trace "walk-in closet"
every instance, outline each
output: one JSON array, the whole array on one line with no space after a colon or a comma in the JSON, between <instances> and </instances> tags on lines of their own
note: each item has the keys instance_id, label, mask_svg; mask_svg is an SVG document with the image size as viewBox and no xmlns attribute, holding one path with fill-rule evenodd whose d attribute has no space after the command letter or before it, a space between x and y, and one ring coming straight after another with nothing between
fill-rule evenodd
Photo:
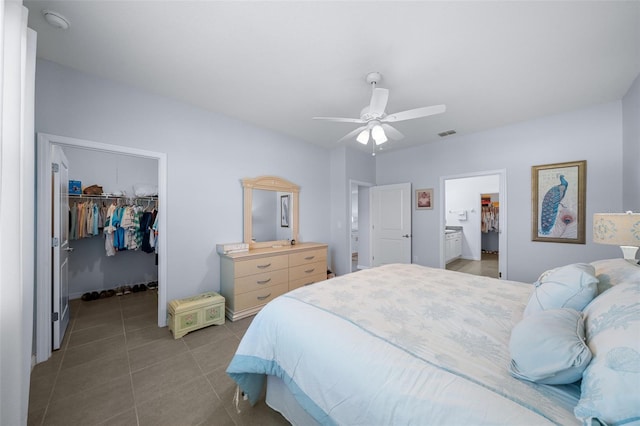
<instances>
[{"instance_id":1,"label":"walk-in closet","mask_svg":"<svg viewBox=\"0 0 640 426\"><path fill-rule=\"evenodd\" d=\"M69 260L68 279L69 299L81 299L87 304L96 298L120 296L124 297L132 292L152 290L157 287L158 277L157 234L158 214L158 160L76 147L65 146L63 150L69 165L69 244L72 250ZM74 190L81 190L82 194L73 194Z\"/></svg>"}]
</instances>

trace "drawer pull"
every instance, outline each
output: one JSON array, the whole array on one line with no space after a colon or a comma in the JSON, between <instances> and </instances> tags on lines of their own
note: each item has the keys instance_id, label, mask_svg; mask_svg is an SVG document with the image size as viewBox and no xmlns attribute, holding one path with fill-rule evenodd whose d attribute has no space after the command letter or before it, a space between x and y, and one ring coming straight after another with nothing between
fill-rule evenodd
<instances>
[{"instance_id":1,"label":"drawer pull","mask_svg":"<svg viewBox=\"0 0 640 426\"><path fill-rule=\"evenodd\" d=\"M257 296L257 299L262 301L263 300L264 300L270 297L271 295L271 293L267 294L269 295L261 296Z\"/></svg>"},{"instance_id":2,"label":"drawer pull","mask_svg":"<svg viewBox=\"0 0 640 426\"><path fill-rule=\"evenodd\" d=\"M311 268L313 269L305 270L305 273L312 273L315 269L316 268Z\"/></svg>"},{"instance_id":3,"label":"drawer pull","mask_svg":"<svg viewBox=\"0 0 640 426\"><path fill-rule=\"evenodd\" d=\"M271 278L270 278L266 280L257 281L257 284L265 284L270 282L271 280Z\"/></svg>"},{"instance_id":4,"label":"drawer pull","mask_svg":"<svg viewBox=\"0 0 640 426\"><path fill-rule=\"evenodd\" d=\"M271 263L269 263L265 265L257 265L257 268L262 269L263 269L267 268L271 266Z\"/></svg>"},{"instance_id":5,"label":"drawer pull","mask_svg":"<svg viewBox=\"0 0 640 426\"><path fill-rule=\"evenodd\" d=\"M311 260L315 258L315 256L308 256L303 259L307 260Z\"/></svg>"}]
</instances>

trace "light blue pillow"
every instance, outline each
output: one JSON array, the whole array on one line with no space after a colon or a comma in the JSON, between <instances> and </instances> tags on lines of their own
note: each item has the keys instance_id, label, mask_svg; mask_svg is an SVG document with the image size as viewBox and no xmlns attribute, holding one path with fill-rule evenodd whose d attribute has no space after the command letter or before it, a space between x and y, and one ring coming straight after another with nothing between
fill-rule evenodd
<instances>
[{"instance_id":1,"label":"light blue pillow","mask_svg":"<svg viewBox=\"0 0 640 426\"><path fill-rule=\"evenodd\" d=\"M636 281L617 284L594 299L584 310L586 336L588 345L593 354L593 359L585 371L581 385L581 397L574 411L576 417L589 425L592 418L608 424L640 424L640 280Z\"/></svg>"},{"instance_id":2,"label":"light blue pillow","mask_svg":"<svg viewBox=\"0 0 640 426\"><path fill-rule=\"evenodd\" d=\"M598 286L598 294L602 293L613 286L625 282L640 282L640 266L632 263L622 258L617 258L613 259L605 259L591 262L591 264L595 269L595 274L599 281Z\"/></svg>"},{"instance_id":3,"label":"light blue pillow","mask_svg":"<svg viewBox=\"0 0 640 426\"><path fill-rule=\"evenodd\" d=\"M581 313L575 310L566 308L541 311L534 313L526 317L513 328L509 345L512 361L509 368L510 372L514 377L538 383L549 384L566 384L576 382L582 378L582 374L592 358L592 354L585 342L584 325Z\"/></svg>"},{"instance_id":4,"label":"light blue pillow","mask_svg":"<svg viewBox=\"0 0 640 426\"><path fill-rule=\"evenodd\" d=\"M558 268L545 272L534 284L534 289L523 315L525 317L533 313L548 309L571 308L580 311L596 296L598 280L595 275L595 269L592 265L585 263L577 263Z\"/></svg>"}]
</instances>

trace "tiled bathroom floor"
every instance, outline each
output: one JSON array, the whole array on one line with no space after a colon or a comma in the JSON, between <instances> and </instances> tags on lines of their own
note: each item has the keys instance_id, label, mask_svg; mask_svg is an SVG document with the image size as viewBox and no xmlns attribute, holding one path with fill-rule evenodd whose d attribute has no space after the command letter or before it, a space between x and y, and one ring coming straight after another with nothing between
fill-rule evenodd
<instances>
[{"instance_id":1,"label":"tiled bathroom floor","mask_svg":"<svg viewBox=\"0 0 640 426\"><path fill-rule=\"evenodd\" d=\"M498 254L488 253L481 253L481 261L477 261L462 259L457 259L446 265L446 270L453 270L467 273L475 275L486 276L494 278L499 278L499 273Z\"/></svg>"},{"instance_id":2,"label":"tiled bathroom floor","mask_svg":"<svg viewBox=\"0 0 640 426\"><path fill-rule=\"evenodd\" d=\"M251 408L245 401L241 402L241 414L237 413L232 401L236 384L226 375L225 370L252 318L210 327L190 333L179 339L174 339L167 327L157 328L157 292L147 291L86 302L78 300L71 301L71 321L61 348L46 362L36 365L31 375L28 425L130 425L134 426L153 425L289 425L287 421L263 402Z\"/></svg>"}]
</instances>

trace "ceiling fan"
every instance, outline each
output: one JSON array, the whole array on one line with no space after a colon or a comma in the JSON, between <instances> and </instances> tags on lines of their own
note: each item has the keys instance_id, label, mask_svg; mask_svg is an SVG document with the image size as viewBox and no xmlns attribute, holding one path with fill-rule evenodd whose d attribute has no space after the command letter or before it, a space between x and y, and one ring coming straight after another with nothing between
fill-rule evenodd
<instances>
[{"instance_id":1,"label":"ceiling fan","mask_svg":"<svg viewBox=\"0 0 640 426\"><path fill-rule=\"evenodd\" d=\"M372 95L369 105L362 109L359 119L353 118L331 117L314 117L312 119L361 124L362 126L358 127L341 138L338 142L349 139L357 135L356 140L364 145L368 144L370 137L374 140L375 144L373 147L384 143L390 138L396 140L402 139L404 135L389 124L396 122L424 117L445 112L446 105L438 105L413 109L391 114L385 112L390 90L376 87L382 76L379 72L372 72L366 75L366 82L372 86Z\"/></svg>"}]
</instances>

